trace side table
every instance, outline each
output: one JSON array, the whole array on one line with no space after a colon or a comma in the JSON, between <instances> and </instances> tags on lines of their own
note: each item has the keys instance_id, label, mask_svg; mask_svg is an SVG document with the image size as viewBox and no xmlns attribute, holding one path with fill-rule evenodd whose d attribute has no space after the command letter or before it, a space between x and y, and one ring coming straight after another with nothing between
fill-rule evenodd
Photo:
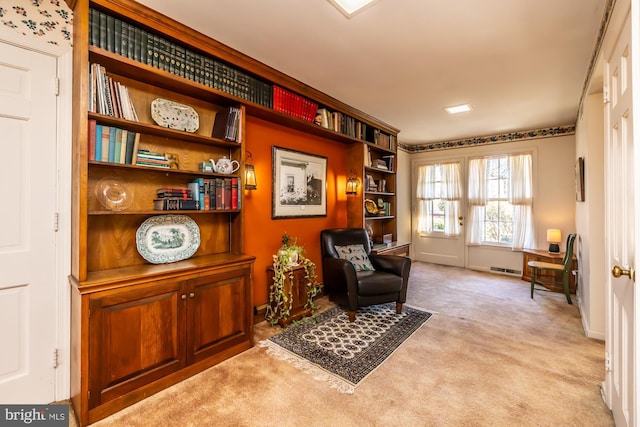
<instances>
[{"instance_id":1,"label":"side table","mask_svg":"<svg viewBox=\"0 0 640 427\"><path fill-rule=\"evenodd\" d=\"M545 250L535 250L525 249L523 252L523 258L522 281L531 282L531 269L528 265L528 261L542 261L557 264L561 264L564 256L564 252L556 253L551 253ZM536 282L548 289L557 292L564 292L562 285L562 272L545 270L540 270L536 275ZM576 279L574 275L570 273L569 278L569 288L571 293L575 294L576 290ZM577 270L577 260L574 254L571 270Z\"/></svg>"},{"instance_id":2,"label":"side table","mask_svg":"<svg viewBox=\"0 0 640 427\"><path fill-rule=\"evenodd\" d=\"M305 280L305 270L302 265L289 268L292 273L292 277L287 274L287 278L285 279L284 290L288 294L292 289L293 301L291 310L289 316L279 320L278 324L283 327L290 323L312 315L312 309L309 307L305 308L307 301L307 292ZM268 266L267 269L267 284L272 285L274 278L274 270L272 266ZM275 315L280 314L276 311L274 311ZM273 307L272 305L272 310L277 310Z\"/></svg>"}]
</instances>

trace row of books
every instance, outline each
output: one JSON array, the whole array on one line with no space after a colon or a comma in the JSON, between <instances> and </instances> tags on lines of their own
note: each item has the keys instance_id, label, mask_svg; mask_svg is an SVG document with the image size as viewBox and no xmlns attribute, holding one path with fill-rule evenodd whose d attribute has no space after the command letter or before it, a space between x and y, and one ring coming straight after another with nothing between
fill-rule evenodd
<instances>
[{"instance_id":1,"label":"row of books","mask_svg":"<svg viewBox=\"0 0 640 427\"><path fill-rule=\"evenodd\" d=\"M314 122L318 108L318 104L302 96L276 85L273 85L273 109L280 112L308 122Z\"/></svg>"},{"instance_id":2,"label":"row of books","mask_svg":"<svg viewBox=\"0 0 640 427\"><path fill-rule=\"evenodd\" d=\"M239 177L231 177L225 178L220 177L216 178L197 178L186 186L192 193L195 201L197 195L200 210L235 210L240 209L239 186Z\"/></svg>"},{"instance_id":3,"label":"row of books","mask_svg":"<svg viewBox=\"0 0 640 427\"><path fill-rule=\"evenodd\" d=\"M98 161L132 165L136 163L140 134L115 127L99 124L93 119L88 120L88 159L91 161Z\"/></svg>"},{"instance_id":4,"label":"row of books","mask_svg":"<svg viewBox=\"0 0 640 427\"><path fill-rule=\"evenodd\" d=\"M384 133L378 129L373 129L372 136L371 140L368 138L369 141L384 148L386 148L395 151L396 147L396 135L391 135Z\"/></svg>"},{"instance_id":5,"label":"row of books","mask_svg":"<svg viewBox=\"0 0 640 427\"><path fill-rule=\"evenodd\" d=\"M89 111L96 113L129 120L134 121L139 121L127 87L106 74L106 70L103 66L94 63L90 65L89 76Z\"/></svg>"},{"instance_id":6,"label":"row of books","mask_svg":"<svg viewBox=\"0 0 640 427\"><path fill-rule=\"evenodd\" d=\"M321 108L317 110L315 123L322 127L362 140L366 140L367 136L368 126L352 117L346 115L340 112L335 111L331 111L325 108Z\"/></svg>"},{"instance_id":7,"label":"row of books","mask_svg":"<svg viewBox=\"0 0 640 427\"><path fill-rule=\"evenodd\" d=\"M192 189L174 187L163 187L156 190L156 199L154 199L154 210L165 210L169 211L178 210L199 210L200 208L199 200L194 199Z\"/></svg>"},{"instance_id":8,"label":"row of books","mask_svg":"<svg viewBox=\"0 0 640 427\"><path fill-rule=\"evenodd\" d=\"M271 85L232 66L168 40L158 35L140 28L130 23L92 8L89 15L89 40L92 45L111 52L213 88L266 107L272 108L272 92Z\"/></svg>"}]
</instances>

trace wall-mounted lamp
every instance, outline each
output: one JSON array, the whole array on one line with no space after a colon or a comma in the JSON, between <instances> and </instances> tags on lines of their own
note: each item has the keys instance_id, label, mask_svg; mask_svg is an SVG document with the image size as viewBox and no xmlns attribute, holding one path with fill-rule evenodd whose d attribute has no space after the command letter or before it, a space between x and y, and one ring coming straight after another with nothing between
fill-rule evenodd
<instances>
[{"instance_id":1,"label":"wall-mounted lamp","mask_svg":"<svg viewBox=\"0 0 640 427\"><path fill-rule=\"evenodd\" d=\"M560 229L547 229L547 241L550 243L548 251L551 253L560 253L559 244L562 240L562 235Z\"/></svg>"},{"instance_id":2,"label":"wall-mounted lamp","mask_svg":"<svg viewBox=\"0 0 640 427\"><path fill-rule=\"evenodd\" d=\"M353 170L352 171L352 176L351 176L347 179L346 186L346 194L349 195L353 195L357 194L359 186L360 186L360 181Z\"/></svg>"},{"instance_id":3,"label":"wall-mounted lamp","mask_svg":"<svg viewBox=\"0 0 640 427\"><path fill-rule=\"evenodd\" d=\"M246 157L244 169L244 178L245 184L244 188L247 190L253 190L257 189L257 184L254 166L252 163L252 156L251 152L247 151L246 153Z\"/></svg>"}]
</instances>

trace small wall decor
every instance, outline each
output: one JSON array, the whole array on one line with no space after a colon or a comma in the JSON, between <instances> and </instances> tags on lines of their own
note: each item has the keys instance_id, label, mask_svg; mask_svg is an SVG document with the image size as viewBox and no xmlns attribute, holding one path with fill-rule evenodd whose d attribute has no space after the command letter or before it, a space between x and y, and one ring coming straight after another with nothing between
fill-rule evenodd
<instances>
[{"instance_id":1,"label":"small wall decor","mask_svg":"<svg viewBox=\"0 0 640 427\"><path fill-rule=\"evenodd\" d=\"M584 157L579 157L575 164L575 174L576 196L576 200L580 202L585 202L584 175Z\"/></svg>"},{"instance_id":2,"label":"small wall decor","mask_svg":"<svg viewBox=\"0 0 640 427\"><path fill-rule=\"evenodd\" d=\"M326 193L327 169L327 157L313 155L293 150L286 149L274 146L272 150L273 171L272 218L277 219L301 217L321 217L327 215Z\"/></svg>"}]
</instances>

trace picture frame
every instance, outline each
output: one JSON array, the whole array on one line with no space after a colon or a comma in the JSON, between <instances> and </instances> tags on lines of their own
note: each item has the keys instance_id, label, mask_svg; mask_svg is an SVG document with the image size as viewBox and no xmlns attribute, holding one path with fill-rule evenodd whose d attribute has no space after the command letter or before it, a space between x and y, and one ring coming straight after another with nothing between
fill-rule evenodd
<instances>
[{"instance_id":1,"label":"picture frame","mask_svg":"<svg viewBox=\"0 0 640 427\"><path fill-rule=\"evenodd\" d=\"M584 157L579 157L575 164L575 181L576 197L576 201L581 202L585 201L584 176Z\"/></svg>"},{"instance_id":2,"label":"picture frame","mask_svg":"<svg viewBox=\"0 0 640 427\"><path fill-rule=\"evenodd\" d=\"M326 157L275 146L272 149L272 170L273 174L272 205L272 219L327 217L327 161Z\"/></svg>"}]
</instances>

